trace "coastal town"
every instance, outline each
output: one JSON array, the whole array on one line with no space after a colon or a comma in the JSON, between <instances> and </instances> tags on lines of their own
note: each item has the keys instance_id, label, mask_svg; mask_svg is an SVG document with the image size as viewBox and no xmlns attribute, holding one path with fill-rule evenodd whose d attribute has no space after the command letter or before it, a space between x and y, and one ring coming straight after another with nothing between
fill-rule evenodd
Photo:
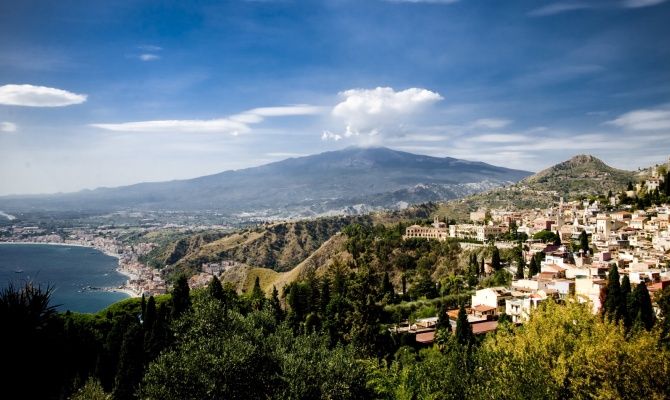
<instances>
[{"instance_id":1,"label":"coastal town","mask_svg":"<svg viewBox=\"0 0 670 400\"><path fill-rule=\"evenodd\" d=\"M36 226L11 226L2 229L3 235L0 239L0 243L30 243L87 247L95 249L107 255L118 259L118 266L116 271L127 277L126 283L121 286L101 289L123 292L132 297L138 297L143 295L153 295L167 293L167 286L165 280L160 271L149 267L139 261L139 257L148 253L155 245L151 243L144 243L124 244L115 238L113 229L100 228L96 229L73 228L64 228L62 234L53 233Z\"/></svg>"}]
</instances>

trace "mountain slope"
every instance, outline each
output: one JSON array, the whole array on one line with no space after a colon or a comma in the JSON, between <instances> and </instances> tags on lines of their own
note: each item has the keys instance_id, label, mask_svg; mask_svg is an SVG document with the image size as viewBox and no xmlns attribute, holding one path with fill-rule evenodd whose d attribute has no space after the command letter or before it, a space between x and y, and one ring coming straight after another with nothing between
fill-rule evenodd
<instances>
[{"instance_id":1,"label":"mountain slope","mask_svg":"<svg viewBox=\"0 0 670 400\"><path fill-rule=\"evenodd\" d=\"M604 195L609 191L616 192L625 189L628 182L636 182L639 176L634 172L616 169L609 166L599 159L590 155L577 155L570 159L543 170L512 185L473 195L458 201L453 201L442 205L437 213L450 215L462 219L467 219L468 212L481 208L500 208L515 209L545 207L549 207L561 197L567 200L590 195Z\"/></svg>"},{"instance_id":2,"label":"mountain slope","mask_svg":"<svg viewBox=\"0 0 670 400\"><path fill-rule=\"evenodd\" d=\"M563 195L605 193L609 190L623 189L628 183L633 181L637 178L633 172L616 169L609 166L599 159L590 155L577 155L571 159L548 168L522 180L519 184L538 190L550 190L558 192Z\"/></svg>"},{"instance_id":3,"label":"mountain slope","mask_svg":"<svg viewBox=\"0 0 670 400\"><path fill-rule=\"evenodd\" d=\"M400 206L404 203L443 200L464 196L507 183L515 182L529 175L529 172L497 167L484 163L419 155L382 148L348 148L305 157L293 158L257 167L221 173L187 180L153 183L145 183L116 188L106 188L67 194L40 196L15 196L0 198L0 209L9 211L44 210L84 210L111 211L124 209L197 211L214 210L233 215L268 217L312 216L331 212L358 213L377 208Z\"/></svg>"}]
</instances>

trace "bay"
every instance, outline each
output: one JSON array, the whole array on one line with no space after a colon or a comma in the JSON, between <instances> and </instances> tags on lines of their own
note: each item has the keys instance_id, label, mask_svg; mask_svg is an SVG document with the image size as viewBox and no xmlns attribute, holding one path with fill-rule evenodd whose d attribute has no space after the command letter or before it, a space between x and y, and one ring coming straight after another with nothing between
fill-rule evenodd
<instances>
[{"instance_id":1,"label":"bay","mask_svg":"<svg viewBox=\"0 0 670 400\"><path fill-rule=\"evenodd\" d=\"M15 285L23 285L27 280L44 287L48 285L55 287L50 304L57 305L58 311L97 312L115 302L127 298L128 294L108 291L103 289L117 287L125 282L126 277L116 271L118 260L95 249L84 247L41 244L10 244L2 243L0 247L0 287L6 287L10 281Z\"/></svg>"}]
</instances>

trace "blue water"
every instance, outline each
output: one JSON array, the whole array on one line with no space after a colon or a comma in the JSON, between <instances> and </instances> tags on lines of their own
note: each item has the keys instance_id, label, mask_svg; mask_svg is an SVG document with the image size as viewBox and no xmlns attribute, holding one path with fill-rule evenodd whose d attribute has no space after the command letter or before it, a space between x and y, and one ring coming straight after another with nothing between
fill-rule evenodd
<instances>
[{"instance_id":1,"label":"blue water","mask_svg":"<svg viewBox=\"0 0 670 400\"><path fill-rule=\"evenodd\" d=\"M6 287L9 281L21 286L26 280L44 286L50 283L54 288L51 304L58 305L58 310L63 311L68 310L80 312L96 312L113 303L128 297L126 294L93 289L88 287L99 288L118 287L127 279L115 270L118 265L118 260L99 251L86 247L33 244L0 244L0 287Z\"/></svg>"}]
</instances>

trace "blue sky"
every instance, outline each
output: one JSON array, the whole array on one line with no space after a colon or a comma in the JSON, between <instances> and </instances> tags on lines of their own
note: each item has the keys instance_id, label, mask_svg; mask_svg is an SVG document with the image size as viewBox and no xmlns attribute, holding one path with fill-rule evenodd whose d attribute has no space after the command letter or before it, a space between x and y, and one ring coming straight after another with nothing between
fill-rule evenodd
<instances>
[{"instance_id":1,"label":"blue sky","mask_svg":"<svg viewBox=\"0 0 670 400\"><path fill-rule=\"evenodd\" d=\"M457 157L535 171L580 153L592 153L614 166L632 169L668 159L670 146L670 3L663 0L551 1L452 0L258 1L133 1L40 1L0 2L0 144L0 194L53 192L191 177L355 145L380 145L421 154Z\"/></svg>"}]
</instances>

